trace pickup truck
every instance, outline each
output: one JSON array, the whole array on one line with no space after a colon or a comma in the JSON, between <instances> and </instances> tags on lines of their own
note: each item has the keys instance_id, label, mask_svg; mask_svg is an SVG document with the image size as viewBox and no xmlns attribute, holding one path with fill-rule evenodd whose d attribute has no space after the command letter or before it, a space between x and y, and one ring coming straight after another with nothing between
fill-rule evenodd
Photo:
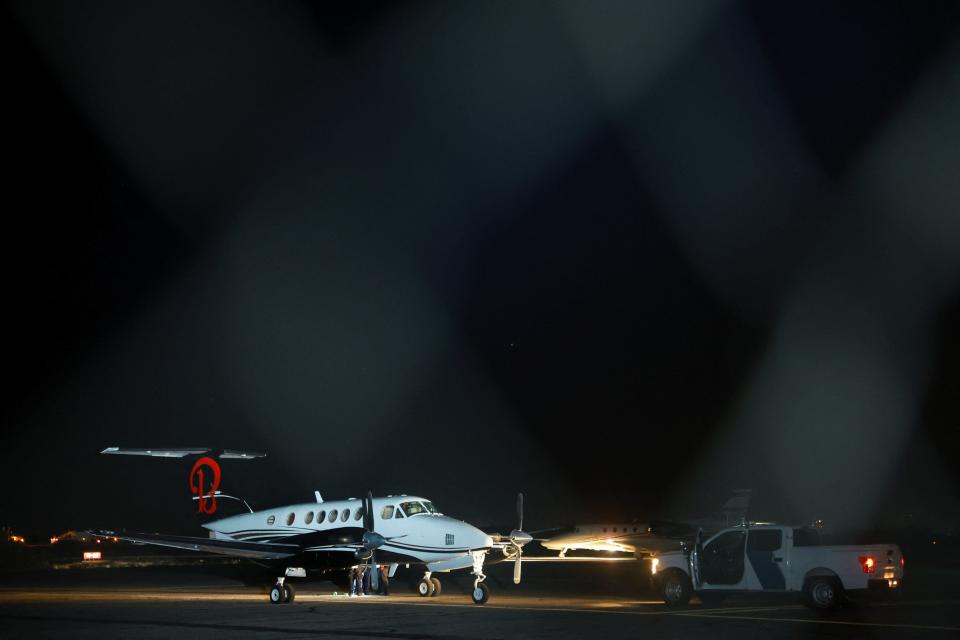
<instances>
[{"instance_id":1,"label":"pickup truck","mask_svg":"<svg viewBox=\"0 0 960 640\"><path fill-rule=\"evenodd\" d=\"M904 572L904 557L896 544L850 545L822 545L817 529L791 527L768 524L753 524L723 529L702 543L700 533L694 542L683 549L662 553L650 559L654 585L667 605L684 605L695 592L706 602L725 593L802 593L810 607L823 610L837 608L844 592L872 588L897 589L901 586Z\"/></svg>"}]
</instances>

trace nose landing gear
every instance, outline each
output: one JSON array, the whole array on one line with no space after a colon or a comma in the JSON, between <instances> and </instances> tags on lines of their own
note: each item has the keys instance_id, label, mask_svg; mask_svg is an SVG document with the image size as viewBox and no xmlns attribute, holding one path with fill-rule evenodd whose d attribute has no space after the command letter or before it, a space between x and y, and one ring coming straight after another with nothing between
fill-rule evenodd
<instances>
[{"instance_id":1,"label":"nose landing gear","mask_svg":"<svg viewBox=\"0 0 960 640\"><path fill-rule=\"evenodd\" d=\"M489 599L489 588L483 582L486 578L483 572L483 565L486 553L485 551L472 552L473 562L473 570L472 574L476 576L471 596L474 603L482 605Z\"/></svg>"}]
</instances>

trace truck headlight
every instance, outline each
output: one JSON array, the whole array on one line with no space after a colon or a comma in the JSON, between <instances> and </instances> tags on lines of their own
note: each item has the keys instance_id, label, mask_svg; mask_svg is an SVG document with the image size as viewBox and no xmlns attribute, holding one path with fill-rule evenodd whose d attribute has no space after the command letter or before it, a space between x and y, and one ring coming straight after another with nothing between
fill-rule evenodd
<instances>
[{"instance_id":1,"label":"truck headlight","mask_svg":"<svg viewBox=\"0 0 960 640\"><path fill-rule=\"evenodd\" d=\"M659 563L659 559L657 558L652 558L651 561L651 574L654 575L657 573Z\"/></svg>"}]
</instances>

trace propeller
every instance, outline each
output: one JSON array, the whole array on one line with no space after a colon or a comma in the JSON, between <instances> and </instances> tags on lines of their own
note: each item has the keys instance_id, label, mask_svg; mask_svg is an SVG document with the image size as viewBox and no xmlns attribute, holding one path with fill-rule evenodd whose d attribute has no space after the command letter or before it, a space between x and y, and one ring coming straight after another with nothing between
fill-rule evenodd
<instances>
[{"instance_id":1,"label":"propeller","mask_svg":"<svg viewBox=\"0 0 960 640\"><path fill-rule=\"evenodd\" d=\"M363 549L369 552L370 568L371 573L370 578L370 586L373 591L377 591L379 587L380 575L380 571L376 559L376 549L382 546L386 542L386 538L375 531L375 521L372 498L372 492L368 490L367 495L364 501L364 513L363 522L365 531L362 537L362 541Z\"/></svg>"},{"instance_id":2,"label":"propeller","mask_svg":"<svg viewBox=\"0 0 960 640\"><path fill-rule=\"evenodd\" d=\"M523 494L518 492L517 499L517 528L512 531L509 536L510 543L515 547L516 551L514 563L514 569L513 580L515 584L519 584L521 580L521 566L522 548L533 539L531 535L522 530L523 520Z\"/></svg>"}]
</instances>

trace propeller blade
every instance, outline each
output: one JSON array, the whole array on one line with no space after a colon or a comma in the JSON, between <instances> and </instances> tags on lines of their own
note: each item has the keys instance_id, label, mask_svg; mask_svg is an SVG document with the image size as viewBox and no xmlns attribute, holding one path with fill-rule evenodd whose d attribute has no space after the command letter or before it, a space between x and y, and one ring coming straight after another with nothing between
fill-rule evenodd
<instances>
[{"instance_id":1,"label":"propeller blade","mask_svg":"<svg viewBox=\"0 0 960 640\"><path fill-rule=\"evenodd\" d=\"M372 496L372 492L368 490L367 495L364 501L364 513L363 524L366 531L371 532L375 530L374 516L373 511Z\"/></svg>"},{"instance_id":2,"label":"propeller blade","mask_svg":"<svg viewBox=\"0 0 960 640\"><path fill-rule=\"evenodd\" d=\"M518 547L517 552L516 558L514 564L513 580L514 584L520 584L521 580L521 564L522 548Z\"/></svg>"},{"instance_id":3,"label":"propeller blade","mask_svg":"<svg viewBox=\"0 0 960 640\"><path fill-rule=\"evenodd\" d=\"M516 529L522 531L523 517L523 494L518 492L517 499L517 512L518 524Z\"/></svg>"}]
</instances>

